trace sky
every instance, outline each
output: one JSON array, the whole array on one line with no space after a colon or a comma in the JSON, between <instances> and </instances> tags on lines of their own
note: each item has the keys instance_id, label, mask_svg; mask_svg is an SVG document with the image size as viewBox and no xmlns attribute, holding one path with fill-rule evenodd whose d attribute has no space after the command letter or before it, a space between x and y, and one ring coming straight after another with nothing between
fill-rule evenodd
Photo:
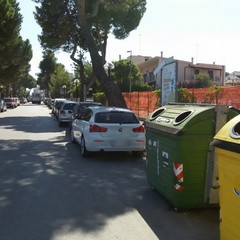
<instances>
[{"instance_id":1,"label":"sky","mask_svg":"<svg viewBox=\"0 0 240 240\"><path fill-rule=\"evenodd\" d=\"M108 40L107 54L106 58L108 62L117 61L120 57L123 59L129 57L129 51L132 51L132 55L139 55L155 57L160 56L162 51L164 57L173 57L178 60L191 61L192 57L195 63L207 63L211 64L214 62L219 65L226 65L226 72L240 71L240 19L239 14L240 4L240 0L147 0L147 9L137 29L131 32L129 36L123 40L117 40L111 35ZM30 74L35 77L39 71L38 67L42 57L42 50L37 36L41 34L41 29L35 21L33 14L36 5L30 0L18 0L23 18L22 29L20 33L24 40L28 39L32 45L33 53L33 57L31 61L31 70ZM56 55L58 62L64 64L67 70L73 72L72 62L68 53L58 52Z\"/></svg>"}]
</instances>

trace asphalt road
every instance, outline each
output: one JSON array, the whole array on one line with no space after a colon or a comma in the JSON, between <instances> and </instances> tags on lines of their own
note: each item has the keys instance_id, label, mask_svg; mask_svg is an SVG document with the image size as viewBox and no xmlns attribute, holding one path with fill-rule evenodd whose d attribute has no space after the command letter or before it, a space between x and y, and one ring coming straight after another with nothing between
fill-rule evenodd
<instances>
[{"instance_id":1,"label":"asphalt road","mask_svg":"<svg viewBox=\"0 0 240 240\"><path fill-rule=\"evenodd\" d=\"M164 240L203 240L219 240L219 217L218 209L204 209L181 212L176 212L161 195L151 189L146 180L146 171L145 159L133 157L130 153L115 153L95 154L89 159L83 159L80 154L80 149L78 145L70 143L68 127L59 128L56 119L50 114L50 110L44 105L33 105L29 103L14 109L10 109L6 112L0 114L0 240L109 240L153 240L157 239Z\"/></svg>"}]
</instances>

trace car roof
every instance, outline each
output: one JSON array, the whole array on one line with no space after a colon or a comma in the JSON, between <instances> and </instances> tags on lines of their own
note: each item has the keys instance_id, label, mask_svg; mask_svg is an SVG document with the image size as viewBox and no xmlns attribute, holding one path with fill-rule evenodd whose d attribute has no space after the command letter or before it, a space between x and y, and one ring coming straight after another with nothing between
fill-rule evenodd
<instances>
[{"instance_id":1,"label":"car roof","mask_svg":"<svg viewBox=\"0 0 240 240\"><path fill-rule=\"evenodd\" d=\"M62 104L73 103L77 104L77 102L76 101L66 100L62 102L64 103Z\"/></svg>"},{"instance_id":2,"label":"car roof","mask_svg":"<svg viewBox=\"0 0 240 240\"><path fill-rule=\"evenodd\" d=\"M85 106L90 105L91 106L92 105L96 105L103 106L103 104L99 102L87 101L83 102L79 102L76 104Z\"/></svg>"},{"instance_id":3,"label":"car roof","mask_svg":"<svg viewBox=\"0 0 240 240\"><path fill-rule=\"evenodd\" d=\"M61 98L55 98L54 101L62 101L67 99Z\"/></svg>"},{"instance_id":4,"label":"car roof","mask_svg":"<svg viewBox=\"0 0 240 240\"><path fill-rule=\"evenodd\" d=\"M117 111L122 112L126 112L133 113L130 109L124 108L114 107L98 106L90 106L87 108L93 109L91 110L95 113L100 112L111 112L115 111L115 112Z\"/></svg>"}]
</instances>

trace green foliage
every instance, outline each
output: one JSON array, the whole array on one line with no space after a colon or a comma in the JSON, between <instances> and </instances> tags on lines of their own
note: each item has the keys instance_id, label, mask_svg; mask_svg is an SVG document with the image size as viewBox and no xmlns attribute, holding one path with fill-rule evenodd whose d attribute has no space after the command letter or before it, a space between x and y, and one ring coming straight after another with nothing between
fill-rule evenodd
<instances>
[{"instance_id":1,"label":"green foliage","mask_svg":"<svg viewBox=\"0 0 240 240\"><path fill-rule=\"evenodd\" d=\"M212 81L208 74L196 74L195 77L195 87L198 88L210 87L212 85Z\"/></svg>"},{"instance_id":2,"label":"green foliage","mask_svg":"<svg viewBox=\"0 0 240 240\"><path fill-rule=\"evenodd\" d=\"M6 86L15 84L22 75L30 70L29 63L32 57L32 49L29 40L23 41L20 35L20 31L21 27L22 17L20 13L19 4L14 0L0 0L0 7L1 10L0 15L0 84Z\"/></svg>"},{"instance_id":3,"label":"green foliage","mask_svg":"<svg viewBox=\"0 0 240 240\"><path fill-rule=\"evenodd\" d=\"M157 89L159 90L155 90L154 93L158 98L156 106L157 104L158 108L160 105L161 93L161 89Z\"/></svg>"},{"instance_id":4,"label":"green foliage","mask_svg":"<svg viewBox=\"0 0 240 240\"><path fill-rule=\"evenodd\" d=\"M219 86L213 85L215 86L210 87L207 91L205 97L205 102L208 103L214 103L214 101L217 105L218 103L219 96L223 90L223 88Z\"/></svg>"},{"instance_id":5,"label":"green foliage","mask_svg":"<svg viewBox=\"0 0 240 240\"><path fill-rule=\"evenodd\" d=\"M84 19L88 16L87 22L94 36L98 49L102 52L102 56L105 57L107 42L107 35L111 32L117 39L123 39L127 37L132 30L136 29L139 24L142 17L146 10L146 0L124 0L118 1L108 0L102 1L97 10L96 8L96 1L91 0L85 1L86 8L85 16L81 16L79 19L79 13L80 14L75 6L81 2L77 0L73 4L73 1L60 1L38 0L32 0L35 2L40 3L40 7L36 7L35 17L38 23L42 28L42 33L40 37L41 44L45 48L51 48L52 50L63 49L64 51L71 52L75 49L75 46L82 48L83 50L87 50L87 43L83 36L81 27L83 23L77 20ZM93 17L89 18L96 9L96 13Z\"/></svg>"},{"instance_id":6,"label":"green foliage","mask_svg":"<svg viewBox=\"0 0 240 240\"><path fill-rule=\"evenodd\" d=\"M212 81L208 74L197 74L194 76L194 80L183 82L179 82L178 84L178 88L203 88L212 86Z\"/></svg>"},{"instance_id":7,"label":"green foliage","mask_svg":"<svg viewBox=\"0 0 240 240\"><path fill-rule=\"evenodd\" d=\"M98 93L94 93L93 95L93 99L95 102L99 102L106 106L107 104L107 100L104 92L100 92Z\"/></svg>"},{"instance_id":8,"label":"green foliage","mask_svg":"<svg viewBox=\"0 0 240 240\"><path fill-rule=\"evenodd\" d=\"M55 71L51 74L50 79L49 86L50 96L54 98L61 97L63 97L61 93L62 93L62 86L65 85L66 87L66 94L71 92L75 92L75 85L72 84L72 82L73 76L65 70L64 66L61 64L57 64L56 67Z\"/></svg>"},{"instance_id":9,"label":"green foliage","mask_svg":"<svg viewBox=\"0 0 240 240\"><path fill-rule=\"evenodd\" d=\"M125 102L120 90L112 80L108 78L104 71L104 68L108 35L112 34L118 39L123 39L127 37L131 31L137 28L143 15L146 10L146 0L108 0L102 1L90 0L60 1L38 0L32 0L40 4L36 9L35 17L38 23L42 28L42 33L39 38L43 47L53 49L51 50L63 49L64 51L71 52L71 59L78 64L80 64L74 56L79 54L80 51L89 51L92 63L94 74L101 85L110 105L121 106L126 106Z\"/></svg>"},{"instance_id":10,"label":"green foliage","mask_svg":"<svg viewBox=\"0 0 240 240\"><path fill-rule=\"evenodd\" d=\"M152 90L152 87L142 81L142 75L138 67L129 60L121 60L119 61L113 62L114 66L113 70L111 72L111 77L117 84L123 93L124 92L129 92L130 88L130 83L131 85L131 91L148 91Z\"/></svg>"},{"instance_id":11,"label":"green foliage","mask_svg":"<svg viewBox=\"0 0 240 240\"><path fill-rule=\"evenodd\" d=\"M185 103L191 103L196 102L196 96L195 98L194 93L192 93L186 88L179 88L178 91L178 102Z\"/></svg>"},{"instance_id":12,"label":"green foliage","mask_svg":"<svg viewBox=\"0 0 240 240\"><path fill-rule=\"evenodd\" d=\"M41 62L39 64L40 74L39 72L37 82L41 89L49 89L49 87L50 79L52 72L53 74L57 67L57 58L56 58L54 53L50 50L48 50L43 52L43 58Z\"/></svg>"}]
</instances>

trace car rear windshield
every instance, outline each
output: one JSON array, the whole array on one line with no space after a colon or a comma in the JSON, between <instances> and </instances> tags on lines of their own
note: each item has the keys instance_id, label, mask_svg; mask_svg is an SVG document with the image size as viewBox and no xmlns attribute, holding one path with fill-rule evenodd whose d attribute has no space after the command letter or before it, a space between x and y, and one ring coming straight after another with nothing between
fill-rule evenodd
<instances>
[{"instance_id":1,"label":"car rear windshield","mask_svg":"<svg viewBox=\"0 0 240 240\"><path fill-rule=\"evenodd\" d=\"M64 111L65 109L69 110L73 110L73 109L76 104L77 103L68 103L63 106Z\"/></svg>"},{"instance_id":2,"label":"car rear windshield","mask_svg":"<svg viewBox=\"0 0 240 240\"><path fill-rule=\"evenodd\" d=\"M118 123L122 124L126 123L131 124L139 123L139 122L135 114L127 112L100 112L95 115L95 122L98 123Z\"/></svg>"}]
</instances>

